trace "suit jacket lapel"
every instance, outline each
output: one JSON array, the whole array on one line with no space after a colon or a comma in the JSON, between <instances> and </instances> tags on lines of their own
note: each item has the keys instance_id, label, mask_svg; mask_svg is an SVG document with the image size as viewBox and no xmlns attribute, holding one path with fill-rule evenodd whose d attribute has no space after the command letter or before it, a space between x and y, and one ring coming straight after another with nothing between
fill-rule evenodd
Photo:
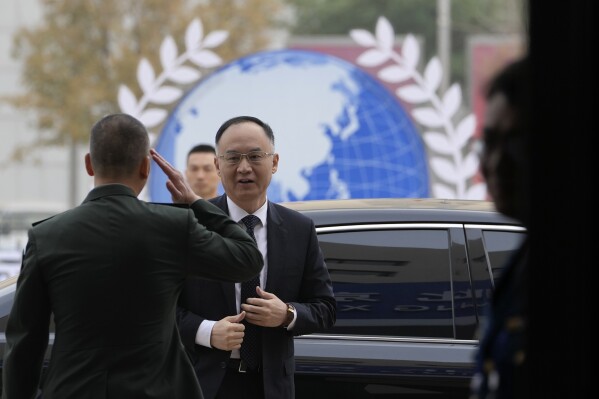
<instances>
[{"instance_id":1,"label":"suit jacket lapel","mask_svg":"<svg viewBox=\"0 0 599 399\"><path fill-rule=\"evenodd\" d=\"M267 248L268 268L267 281L265 290L269 292L275 291L275 287L284 287L283 274L285 263L285 256L286 250L285 245L288 241L287 237L288 233L286 226L283 223L283 221L274 204L269 201L267 213Z\"/></svg>"}]
</instances>

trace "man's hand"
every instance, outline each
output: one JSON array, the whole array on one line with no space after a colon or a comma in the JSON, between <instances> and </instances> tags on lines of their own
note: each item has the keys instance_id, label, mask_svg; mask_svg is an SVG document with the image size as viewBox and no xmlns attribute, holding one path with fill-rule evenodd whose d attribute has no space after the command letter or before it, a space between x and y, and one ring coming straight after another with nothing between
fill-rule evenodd
<instances>
[{"instance_id":1,"label":"man's hand","mask_svg":"<svg viewBox=\"0 0 599 399\"><path fill-rule=\"evenodd\" d=\"M274 294L264 291L257 285L256 291L260 298L248 298L246 303L241 304L241 309L246 312L246 320L251 323L259 326L268 327L278 327L285 321L287 312L287 305Z\"/></svg>"},{"instance_id":2,"label":"man's hand","mask_svg":"<svg viewBox=\"0 0 599 399\"><path fill-rule=\"evenodd\" d=\"M201 197L194 193L191 187L187 182L182 173L175 168L157 152L153 149L150 149L150 153L153 159L156 163L165 173L168 179L166 183L167 188L171 194L173 203L186 203L190 205Z\"/></svg>"},{"instance_id":3,"label":"man's hand","mask_svg":"<svg viewBox=\"0 0 599 399\"><path fill-rule=\"evenodd\" d=\"M216 322L212 329L210 340L210 345L215 348L227 351L240 348L243 341L245 326L241 322L245 317L246 313L242 311L242 312L236 315L226 317Z\"/></svg>"}]
</instances>

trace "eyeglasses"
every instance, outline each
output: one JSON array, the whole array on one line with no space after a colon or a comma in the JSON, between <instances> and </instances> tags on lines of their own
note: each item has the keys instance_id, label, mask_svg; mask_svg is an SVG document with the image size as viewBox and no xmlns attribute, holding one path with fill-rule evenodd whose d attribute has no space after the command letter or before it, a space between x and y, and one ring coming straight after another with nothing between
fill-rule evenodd
<instances>
[{"instance_id":1,"label":"eyeglasses","mask_svg":"<svg viewBox=\"0 0 599 399\"><path fill-rule=\"evenodd\" d=\"M246 158L250 163L255 164L260 164L266 157L274 155L274 153L267 153L263 151L251 151L247 153L229 152L223 155L219 155L218 157L224 159L228 164L235 165L240 163L243 157L247 157Z\"/></svg>"}]
</instances>

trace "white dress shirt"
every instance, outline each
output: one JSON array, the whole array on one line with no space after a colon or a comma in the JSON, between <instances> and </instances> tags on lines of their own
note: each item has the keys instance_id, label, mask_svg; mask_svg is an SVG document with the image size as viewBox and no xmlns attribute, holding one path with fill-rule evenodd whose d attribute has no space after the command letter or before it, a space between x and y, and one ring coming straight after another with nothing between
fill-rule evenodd
<instances>
[{"instance_id":1,"label":"white dress shirt","mask_svg":"<svg viewBox=\"0 0 599 399\"><path fill-rule=\"evenodd\" d=\"M254 229L254 234L258 248L262 254L264 261L264 265L260 274L260 287L264 289L266 282L268 266L267 259L267 219L268 199L264 205L252 214L259 218L261 223L257 224ZM201 346L211 347L210 342L211 332L216 321L204 320L200 325L196 334L195 342ZM241 221L248 213L235 204L228 196L227 200L229 211L229 216L243 227L246 228ZM240 312L240 303L241 283L235 283L236 308L238 313ZM239 350L233 350L231 357L236 358L240 358Z\"/></svg>"}]
</instances>

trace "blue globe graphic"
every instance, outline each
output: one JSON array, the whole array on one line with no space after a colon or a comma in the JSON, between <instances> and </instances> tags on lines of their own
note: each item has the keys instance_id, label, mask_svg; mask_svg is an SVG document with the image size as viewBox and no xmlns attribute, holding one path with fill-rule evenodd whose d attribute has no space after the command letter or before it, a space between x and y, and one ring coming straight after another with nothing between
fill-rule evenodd
<instances>
[{"instance_id":1,"label":"blue globe graphic","mask_svg":"<svg viewBox=\"0 0 599 399\"><path fill-rule=\"evenodd\" d=\"M224 121L234 116L243 115L255 116L270 124L275 134L275 151L280 154L279 170L273 177L267 196L273 202L327 199L412 197L417 198L429 197L429 176L426 152L420 136L410 118L395 97L378 81L354 65L338 58L320 53L302 50L285 49L255 53L230 63L208 75L190 90L170 115L154 147L181 171L185 169L187 151L196 144L205 143L214 144L215 133ZM166 176L153 164L148 187L150 201L170 202L170 193L165 189Z\"/></svg>"}]
</instances>

